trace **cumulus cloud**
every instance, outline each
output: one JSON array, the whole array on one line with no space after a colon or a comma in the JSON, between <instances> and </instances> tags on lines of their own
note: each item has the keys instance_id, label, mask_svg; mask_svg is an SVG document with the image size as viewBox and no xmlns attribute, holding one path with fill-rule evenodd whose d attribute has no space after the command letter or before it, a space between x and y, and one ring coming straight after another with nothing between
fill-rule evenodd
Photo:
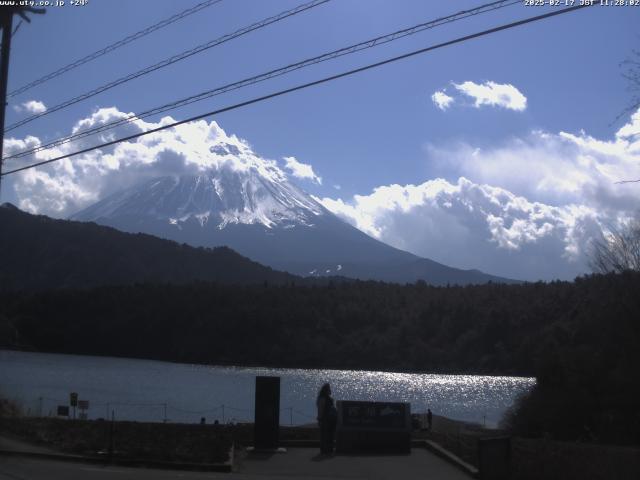
<instances>
[{"instance_id":1,"label":"cumulus cloud","mask_svg":"<svg viewBox=\"0 0 640 480\"><path fill-rule=\"evenodd\" d=\"M443 111L451 107L454 103L462 105L469 105L468 101L464 102L463 98L467 97L473 100L471 106L478 108L485 106L494 106L517 111L525 111L527 104L527 98L514 86L510 84L501 84L491 81L487 81L483 83L479 84L472 81L467 81L460 83L451 83L456 91L451 95L447 94L447 89L438 90L431 95L431 98L436 107Z\"/></svg>"},{"instance_id":2,"label":"cumulus cloud","mask_svg":"<svg viewBox=\"0 0 640 480\"><path fill-rule=\"evenodd\" d=\"M431 98L436 107L443 111L445 111L451 104L454 100L454 98L446 94L444 89L433 93Z\"/></svg>"},{"instance_id":3,"label":"cumulus cloud","mask_svg":"<svg viewBox=\"0 0 640 480\"><path fill-rule=\"evenodd\" d=\"M297 178L310 180L320 185L322 184L322 178L317 175L310 164L306 164L299 162L293 155L288 157L282 157L285 162L285 168L290 171L291 175Z\"/></svg>"},{"instance_id":4,"label":"cumulus cloud","mask_svg":"<svg viewBox=\"0 0 640 480\"><path fill-rule=\"evenodd\" d=\"M114 146L80 155L44 166L24 171L10 177L21 208L33 212L60 217L69 215L114 192L158 176L197 173L210 169L229 168L238 171L253 170L262 175L275 180L287 180L287 174L279 168L276 161L263 158L255 154L247 142L233 135L229 135L214 121L201 120L144 136L132 141L119 143ZM6 170L33 161L45 160L72 152L97 143L148 130L174 122L171 117L165 117L155 123L138 120L92 138L85 138L73 144L66 144L44 152L39 152L29 158L10 160L6 161ZM71 132L77 133L96 126L132 116L115 108L104 108L77 122ZM6 156L40 144L39 138L30 136L23 139L9 138L5 140Z\"/></svg>"},{"instance_id":5,"label":"cumulus cloud","mask_svg":"<svg viewBox=\"0 0 640 480\"><path fill-rule=\"evenodd\" d=\"M426 150L430 163L438 168L440 177L417 184L380 186L369 193L348 198L324 198L320 200L327 208L370 235L399 248L460 268L477 268L497 275L532 280L574 277L587 271L586 253L591 239L599 236L607 225L616 225L635 215L640 201L638 184L615 184L620 180L640 179L640 110L609 139L596 138L584 132L552 132L538 131L486 148L468 144L427 145ZM272 179L287 180L286 168L295 177L321 181L312 168L291 157L285 157L286 167L280 168L276 161L259 157L247 142L226 132L215 122L201 120L7 177L13 186L21 208L58 217L71 214L116 191L157 176L201 172L208 169L227 168L244 171L251 169ZM145 131L174 121L166 116L156 123L137 120L94 138L38 153L30 158L6 161L7 170L34 160L44 160L124 135ZM74 124L73 133L132 115L112 107L99 110ZM5 150L7 155L40 145L41 140L33 136L5 139Z\"/></svg>"},{"instance_id":6,"label":"cumulus cloud","mask_svg":"<svg viewBox=\"0 0 640 480\"><path fill-rule=\"evenodd\" d=\"M463 143L443 146L427 145L427 153L431 161L440 168L442 175L462 175L475 182L498 185L528 199L555 205L561 205L573 203L590 205L611 216L620 211L626 214L636 207L640 191L635 184L619 185L619 181L640 178L640 110L609 140L597 139L583 132L578 133L534 131L524 137L511 139L491 148L482 149Z\"/></svg>"},{"instance_id":7,"label":"cumulus cloud","mask_svg":"<svg viewBox=\"0 0 640 480\"><path fill-rule=\"evenodd\" d=\"M391 245L443 263L461 268L477 268L491 273L508 277L531 280L561 278L571 278L586 272L586 249L592 237L599 235L598 211L583 205L552 206L537 202L531 202L504 189L475 183L461 176L455 184L442 179L431 180L418 185L389 185L376 188L370 195L357 195L348 201L328 198L318 199L324 206L361 230Z\"/></svg>"},{"instance_id":8,"label":"cumulus cloud","mask_svg":"<svg viewBox=\"0 0 640 480\"><path fill-rule=\"evenodd\" d=\"M496 106L517 111L525 111L527 104L527 98L514 86L510 84L501 84L491 81L487 81L481 84L470 81L466 81L460 84L453 84L458 91L474 99L474 107L479 108L486 105L491 106Z\"/></svg>"},{"instance_id":9,"label":"cumulus cloud","mask_svg":"<svg viewBox=\"0 0 640 480\"><path fill-rule=\"evenodd\" d=\"M47 108L43 102L35 100L30 100L14 106L13 107L16 112L26 112L34 114L37 114L46 112Z\"/></svg>"},{"instance_id":10,"label":"cumulus cloud","mask_svg":"<svg viewBox=\"0 0 640 480\"><path fill-rule=\"evenodd\" d=\"M640 178L640 110L609 140L596 139L586 134L532 132L527 138L512 140L491 149L482 149L464 144L442 147L428 146L429 157L449 169L448 176L463 173L455 183L440 178L419 184L380 186L367 195L356 195L348 200L327 198L319 199L325 207L370 235L394 246L459 268L476 268L499 275L530 280L562 278L569 279L588 271L587 259L590 242L601 235L608 225L617 225L636 215L640 199L640 192L636 184L620 185L614 183L621 179Z\"/></svg>"}]
</instances>

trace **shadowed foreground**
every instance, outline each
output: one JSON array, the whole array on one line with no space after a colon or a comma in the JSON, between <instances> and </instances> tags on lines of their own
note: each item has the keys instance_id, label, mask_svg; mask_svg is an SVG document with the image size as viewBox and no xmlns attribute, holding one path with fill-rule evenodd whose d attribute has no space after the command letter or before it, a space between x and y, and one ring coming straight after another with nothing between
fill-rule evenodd
<instances>
[{"instance_id":1,"label":"shadowed foreground","mask_svg":"<svg viewBox=\"0 0 640 480\"><path fill-rule=\"evenodd\" d=\"M231 478L239 480L248 479L311 479L315 478L386 479L420 479L424 478L450 480L466 480L470 477L425 450L414 449L410 455L386 456L340 456L320 458L316 449L307 448L289 449L287 453L270 455L251 455L241 454L233 473L192 472L120 467L113 467L56 461L37 460L15 457L0 457L0 479L59 480L101 480L129 478L142 480L153 479L192 479Z\"/></svg>"},{"instance_id":2,"label":"shadowed foreground","mask_svg":"<svg viewBox=\"0 0 640 480\"><path fill-rule=\"evenodd\" d=\"M409 455L348 455L320 456L318 449L308 448L287 449L287 453L265 454L239 454L236 463L236 470L241 474L261 476L268 478L298 478L302 479L315 478L386 479L455 479L466 480L471 478L453 466L429 452L415 447Z\"/></svg>"}]
</instances>

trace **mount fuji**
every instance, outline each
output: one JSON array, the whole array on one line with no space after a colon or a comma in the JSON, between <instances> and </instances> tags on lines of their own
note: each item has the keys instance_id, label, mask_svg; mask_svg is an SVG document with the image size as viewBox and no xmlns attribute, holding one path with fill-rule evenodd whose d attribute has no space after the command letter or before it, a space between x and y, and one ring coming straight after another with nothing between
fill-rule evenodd
<instances>
[{"instance_id":1,"label":"mount fuji","mask_svg":"<svg viewBox=\"0 0 640 480\"><path fill-rule=\"evenodd\" d=\"M338 276L405 283L423 280L434 285L497 282L514 282L475 270L456 269L397 249L372 238L334 215L311 196L289 181L287 175L274 164L250 162L238 167L237 162L222 162L190 173L158 176L113 194L72 216L72 220L91 221L133 233L141 232L195 246L212 247L226 245L251 259L276 269L303 276ZM236 156L241 154L234 145L219 144L211 150L211 154Z\"/></svg>"}]
</instances>

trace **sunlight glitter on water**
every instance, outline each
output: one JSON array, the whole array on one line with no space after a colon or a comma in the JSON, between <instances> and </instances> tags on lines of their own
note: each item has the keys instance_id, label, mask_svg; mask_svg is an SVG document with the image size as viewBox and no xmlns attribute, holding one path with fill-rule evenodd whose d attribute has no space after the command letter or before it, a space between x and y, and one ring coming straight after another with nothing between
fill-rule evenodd
<instances>
[{"instance_id":1,"label":"sunlight glitter on water","mask_svg":"<svg viewBox=\"0 0 640 480\"><path fill-rule=\"evenodd\" d=\"M325 382L331 382L334 398L345 400L369 400L410 402L412 412L424 412L429 407L434 414L494 426L519 395L529 390L535 383L534 378L495 376L418 374L345 370L317 370L206 366L133 359L0 351L0 388L5 396L19 400L26 410L46 415L60 404L66 404L70 392L74 391L92 403L88 418L99 418L114 410L118 419L153 421L167 420L178 422L198 422L203 415L208 421L221 420L251 421L253 416L256 375L281 376L281 419L283 424L315 423L315 399L319 388Z\"/></svg>"},{"instance_id":2,"label":"sunlight glitter on water","mask_svg":"<svg viewBox=\"0 0 640 480\"><path fill-rule=\"evenodd\" d=\"M284 386L297 398L303 397L312 400L319 386L326 381L331 383L335 399L354 400L370 400L410 402L413 412L424 412L428 407L434 412L448 417L496 426L504 413L513 403L517 396L529 390L535 383L535 379L523 377L460 375L415 374L386 372L341 370L305 370L263 369L261 375L281 375ZM283 387L283 396L287 392Z\"/></svg>"}]
</instances>

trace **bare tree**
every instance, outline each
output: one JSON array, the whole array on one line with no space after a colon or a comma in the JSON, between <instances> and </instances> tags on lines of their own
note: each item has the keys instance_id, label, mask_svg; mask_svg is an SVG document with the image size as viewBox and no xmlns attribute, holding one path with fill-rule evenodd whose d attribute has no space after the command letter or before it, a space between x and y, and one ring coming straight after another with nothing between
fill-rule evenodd
<instances>
[{"instance_id":1,"label":"bare tree","mask_svg":"<svg viewBox=\"0 0 640 480\"><path fill-rule=\"evenodd\" d=\"M633 114L640 106L640 50L633 49L630 57L628 57L625 61L621 62L620 67L624 69L622 76L628 81L628 86L627 90L631 93L631 99L629 105L616 117L616 121L629 114ZM616 184L635 183L640 183L640 179L632 179L630 180L623 180L616 182Z\"/></svg>"},{"instance_id":2,"label":"bare tree","mask_svg":"<svg viewBox=\"0 0 640 480\"><path fill-rule=\"evenodd\" d=\"M630 57L629 57L619 65L624 69L622 76L628 81L628 90L631 95L631 100L629 104L617 118L618 119L625 115L635 112L640 106L640 50L633 49Z\"/></svg>"},{"instance_id":3,"label":"bare tree","mask_svg":"<svg viewBox=\"0 0 640 480\"><path fill-rule=\"evenodd\" d=\"M593 241L591 246L590 265L593 271L598 273L621 272L628 270L633 270L640 271L640 220L634 218L618 228L614 227L610 227L608 233L604 234L601 239Z\"/></svg>"}]
</instances>

